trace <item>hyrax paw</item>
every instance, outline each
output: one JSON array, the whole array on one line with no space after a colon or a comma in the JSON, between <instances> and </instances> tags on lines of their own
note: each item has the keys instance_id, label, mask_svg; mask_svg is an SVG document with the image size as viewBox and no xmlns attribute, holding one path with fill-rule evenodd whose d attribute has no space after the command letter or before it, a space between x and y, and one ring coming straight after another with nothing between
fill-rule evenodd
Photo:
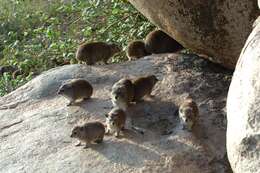
<instances>
[{"instance_id":1,"label":"hyrax paw","mask_svg":"<svg viewBox=\"0 0 260 173\"><path fill-rule=\"evenodd\" d=\"M115 135L113 135L117 138L119 138L119 133L115 133Z\"/></svg>"},{"instance_id":2,"label":"hyrax paw","mask_svg":"<svg viewBox=\"0 0 260 173\"><path fill-rule=\"evenodd\" d=\"M81 142L79 142L74 145L76 146L81 146Z\"/></svg>"}]
</instances>

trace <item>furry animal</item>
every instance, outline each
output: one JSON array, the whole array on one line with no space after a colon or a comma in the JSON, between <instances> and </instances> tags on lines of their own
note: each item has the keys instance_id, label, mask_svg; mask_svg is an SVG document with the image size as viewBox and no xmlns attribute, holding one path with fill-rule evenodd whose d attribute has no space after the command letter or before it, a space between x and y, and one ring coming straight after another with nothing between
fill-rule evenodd
<instances>
[{"instance_id":1,"label":"furry animal","mask_svg":"<svg viewBox=\"0 0 260 173\"><path fill-rule=\"evenodd\" d=\"M106 65L108 60L108 59L112 57L115 54L121 51L121 49L118 45L114 44L110 44L103 42L93 42L89 43L85 43L79 46L76 53L76 59L80 62L84 62L88 65L92 65L99 61L103 61Z\"/></svg>"},{"instance_id":2,"label":"furry animal","mask_svg":"<svg viewBox=\"0 0 260 173\"><path fill-rule=\"evenodd\" d=\"M88 99L90 98L93 92L93 88L89 82L83 79L74 79L62 85L59 89L57 93L58 94L63 96L69 99L69 103L66 105L69 106L74 104L76 100L83 99L83 100Z\"/></svg>"},{"instance_id":3,"label":"furry animal","mask_svg":"<svg viewBox=\"0 0 260 173\"><path fill-rule=\"evenodd\" d=\"M151 93L154 86L158 81L158 79L154 76L156 75L147 75L149 76L140 77L136 79L133 81L134 91L134 97L133 101L136 102L140 101L144 96L151 96Z\"/></svg>"},{"instance_id":4,"label":"furry animal","mask_svg":"<svg viewBox=\"0 0 260 173\"><path fill-rule=\"evenodd\" d=\"M186 98L180 106L179 109L179 115L181 123L183 127L183 129L187 129L188 131L192 131L193 128L197 121L197 120L199 113L198 107L195 101L191 98Z\"/></svg>"},{"instance_id":5,"label":"furry animal","mask_svg":"<svg viewBox=\"0 0 260 173\"><path fill-rule=\"evenodd\" d=\"M132 83L131 80L123 78L117 82L112 86L111 96L111 100L113 104L114 107L117 107L122 109L125 110L128 108L134 97L134 88Z\"/></svg>"},{"instance_id":6,"label":"furry animal","mask_svg":"<svg viewBox=\"0 0 260 173\"><path fill-rule=\"evenodd\" d=\"M145 43L143 41L139 40L135 40L135 41L130 42L127 47L127 56L130 62L132 60L138 59L145 56L149 55L151 54L147 52L145 48Z\"/></svg>"},{"instance_id":7,"label":"furry animal","mask_svg":"<svg viewBox=\"0 0 260 173\"><path fill-rule=\"evenodd\" d=\"M120 133L120 131L124 129L125 124L126 120L126 116L125 112L121 109L117 108L113 108L108 114L105 114L106 118L107 132L108 133L114 133L115 137L118 137Z\"/></svg>"},{"instance_id":8,"label":"furry animal","mask_svg":"<svg viewBox=\"0 0 260 173\"><path fill-rule=\"evenodd\" d=\"M73 138L77 138L79 141L79 143L75 145L80 147L81 143L85 143L85 147L83 148L88 148L91 143L91 142L100 143L103 141L104 136L105 132L105 128L103 124L99 122L95 121L97 122L89 122L82 125L78 125L73 128L70 137Z\"/></svg>"},{"instance_id":9,"label":"furry animal","mask_svg":"<svg viewBox=\"0 0 260 173\"><path fill-rule=\"evenodd\" d=\"M172 53L180 50L183 49L183 46L171 37L165 33L161 30L156 30L151 32L146 36L145 43L145 48L147 52L155 54L166 53Z\"/></svg>"}]
</instances>

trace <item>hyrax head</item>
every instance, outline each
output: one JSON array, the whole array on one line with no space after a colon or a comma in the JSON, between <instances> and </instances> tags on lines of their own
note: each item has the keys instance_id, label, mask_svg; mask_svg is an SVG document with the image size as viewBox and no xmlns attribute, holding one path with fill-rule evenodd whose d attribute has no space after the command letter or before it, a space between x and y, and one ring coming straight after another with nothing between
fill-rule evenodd
<instances>
[{"instance_id":1,"label":"hyrax head","mask_svg":"<svg viewBox=\"0 0 260 173\"><path fill-rule=\"evenodd\" d=\"M179 110L179 114L183 127L184 128L189 129L187 130L191 131L195 123L197 114L196 110L194 110L194 108L190 106L181 106Z\"/></svg>"},{"instance_id":2,"label":"hyrax head","mask_svg":"<svg viewBox=\"0 0 260 173\"><path fill-rule=\"evenodd\" d=\"M71 84L65 84L63 85L59 88L57 93L58 95L62 95L68 97L72 97L73 93L73 88Z\"/></svg>"},{"instance_id":3,"label":"hyrax head","mask_svg":"<svg viewBox=\"0 0 260 173\"><path fill-rule=\"evenodd\" d=\"M126 98L125 99L126 95L123 90L124 89L117 89L119 90L112 91L112 94L114 98L114 100L125 100Z\"/></svg>"},{"instance_id":4,"label":"hyrax head","mask_svg":"<svg viewBox=\"0 0 260 173\"><path fill-rule=\"evenodd\" d=\"M70 137L73 138L78 138L83 135L80 135L83 133L84 129L83 127L79 126L75 126L72 130Z\"/></svg>"},{"instance_id":5,"label":"hyrax head","mask_svg":"<svg viewBox=\"0 0 260 173\"><path fill-rule=\"evenodd\" d=\"M125 110L128 106L129 102L128 104L128 99L126 91L124 88L119 88L116 90L112 91L112 97L111 95L112 100L111 98L113 105L114 106L115 106Z\"/></svg>"},{"instance_id":6,"label":"hyrax head","mask_svg":"<svg viewBox=\"0 0 260 173\"><path fill-rule=\"evenodd\" d=\"M114 55L115 54L122 51L122 48L119 46L113 43L111 45L110 43L111 51Z\"/></svg>"}]
</instances>

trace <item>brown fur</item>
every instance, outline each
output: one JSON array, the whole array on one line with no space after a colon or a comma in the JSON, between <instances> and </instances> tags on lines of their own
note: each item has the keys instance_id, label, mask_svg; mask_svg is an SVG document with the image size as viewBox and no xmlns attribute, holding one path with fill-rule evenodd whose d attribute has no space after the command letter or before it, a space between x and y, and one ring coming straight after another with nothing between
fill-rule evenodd
<instances>
[{"instance_id":1,"label":"brown fur","mask_svg":"<svg viewBox=\"0 0 260 173\"><path fill-rule=\"evenodd\" d=\"M184 129L186 126L188 130L192 130L193 127L196 123L199 113L198 107L195 101L191 98L186 98L180 106L179 109L179 114L182 124L183 122ZM190 121L190 125L189 123L188 121Z\"/></svg>"},{"instance_id":2,"label":"brown fur","mask_svg":"<svg viewBox=\"0 0 260 173\"><path fill-rule=\"evenodd\" d=\"M113 105L118 107L124 110L126 110L130 103L131 102L133 101L134 95L134 87L131 81L131 80L123 78L117 82L112 86L111 97L111 98Z\"/></svg>"},{"instance_id":3,"label":"brown fur","mask_svg":"<svg viewBox=\"0 0 260 173\"><path fill-rule=\"evenodd\" d=\"M107 133L114 132L115 136L118 137L121 130L123 130L125 125L126 120L126 116L125 112L121 109L117 108L113 108L109 113L105 115L106 117Z\"/></svg>"},{"instance_id":4,"label":"brown fur","mask_svg":"<svg viewBox=\"0 0 260 173\"><path fill-rule=\"evenodd\" d=\"M103 141L104 136L105 132L105 128L103 124L99 122L95 121L97 122L91 122L85 123L82 125L75 126L72 130L71 136L70 137L79 139L80 143L75 146L77 146L81 145L81 141L82 142L86 143L85 147L86 149L91 142L100 143Z\"/></svg>"},{"instance_id":5,"label":"brown fur","mask_svg":"<svg viewBox=\"0 0 260 173\"><path fill-rule=\"evenodd\" d=\"M138 78L133 81L134 89L134 97L133 101L135 101L135 102L139 101L145 96L151 96L151 93L154 86L157 83L158 79L153 75L148 75L150 76L140 77Z\"/></svg>"},{"instance_id":6,"label":"brown fur","mask_svg":"<svg viewBox=\"0 0 260 173\"><path fill-rule=\"evenodd\" d=\"M184 48L183 47L181 44L178 43L178 42L168 35L161 30L157 30L150 32L146 37L145 43L145 47L146 51L154 54L165 53L170 53L178 51Z\"/></svg>"},{"instance_id":7,"label":"brown fur","mask_svg":"<svg viewBox=\"0 0 260 173\"><path fill-rule=\"evenodd\" d=\"M143 41L139 40L135 40L135 41L130 42L127 47L127 56L130 62L132 60L138 59L145 56L150 55L150 53L148 53L145 49L145 43Z\"/></svg>"},{"instance_id":8,"label":"brown fur","mask_svg":"<svg viewBox=\"0 0 260 173\"><path fill-rule=\"evenodd\" d=\"M115 54L121 51L121 48L118 46L114 44L110 44L103 42L93 42L91 43L85 43L79 46L76 53L76 59L81 62L86 62L86 64L91 65L92 65L99 61L103 61L106 65L108 60L108 59L112 57Z\"/></svg>"},{"instance_id":9,"label":"brown fur","mask_svg":"<svg viewBox=\"0 0 260 173\"><path fill-rule=\"evenodd\" d=\"M59 94L64 96L70 100L69 104L67 105L72 105L76 100L81 99L89 99L91 96L93 92L93 88L89 82L83 79L76 79L72 80L67 83L66 83L59 88L58 93Z\"/></svg>"}]
</instances>

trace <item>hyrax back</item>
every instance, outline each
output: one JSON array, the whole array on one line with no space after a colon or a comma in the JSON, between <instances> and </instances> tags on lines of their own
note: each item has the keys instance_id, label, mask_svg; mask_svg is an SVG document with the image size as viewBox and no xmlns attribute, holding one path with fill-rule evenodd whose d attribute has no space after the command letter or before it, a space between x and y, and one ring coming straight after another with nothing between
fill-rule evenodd
<instances>
[{"instance_id":1,"label":"hyrax back","mask_svg":"<svg viewBox=\"0 0 260 173\"><path fill-rule=\"evenodd\" d=\"M85 143L85 147L86 149L91 142L100 143L104 140L103 139L105 132L105 128L103 124L99 122L95 121L96 122L91 122L85 123L82 125L75 126L72 130L71 136L69 137L76 138L80 141L80 143L75 146L77 146L81 145L81 142Z\"/></svg>"},{"instance_id":2,"label":"hyrax back","mask_svg":"<svg viewBox=\"0 0 260 173\"><path fill-rule=\"evenodd\" d=\"M133 101L135 101L136 102L141 100L145 95L150 96L151 96L151 93L154 86L157 83L158 79L153 75L148 75L150 76L140 77L138 78L133 81L134 89L134 97Z\"/></svg>"},{"instance_id":3,"label":"hyrax back","mask_svg":"<svg viewBox=\"0 0 260 173\"><path fill-rule=\"evenodd\" d=\"M186 98L180 106L179 109L179 115L181 123L183 127L183 128L187 128L190 132L194 126L195 122L196 123L199 113L199 111L196 103L193 99L189 98Z\"/></svg>"},{"instance_id":4,"label":"hyrax back","mask_svg":"<svg viewBox=\"0 0 260 173\"><path fill-rule=\"evenodd\" d=\"M131 80L123 78L117 82L112 86L111 97L111 98L113 105L114 106L122 109L125 110L127 109L131 101L132 103L134 96L134 87L131 81Z\"/></svg>"},{"instance_id":5,"label":"hyrax back","mask_svg":"<svg viewBox=\"0 0 260 173\"><path fill-rule=\"evenodd\" d=\"M113 108L109 113L105 115L106 117L107 133L114 133L116 137L118 137L120 133L120 131L124 129L125 124L126 120L126 115L124 111L122 109L118 108Z\"/></svg>"},{"instance_id":6,"label":"hyrax back","mask_svg":"<svg viewBox=\"0 0 260 173\"><path fill-rule=\"evenodd\" d=\"M127 56L130 61L136 59L138 59L145 56L149 55L151 54L147 52L145 48L145 43L143 41L139 40L135 40L135 41L130 42L127 47Z\"/></svg>"},{"instance_id":7,"label":"hyrax back","mask_svg":"<svg viewBox=\"0 0 260 173\"><path fill-rule=\"evenodd\" d=\"M70 100L70 101L68 105L72 105L76 100L81 99L85 100L90 98L93 92L93 88L89 82L83 79L74 79L64 84L59 88L58 93L58 94L62 95Z\"/></svg>"},{"instance_id":8,"label":"hyrax back","mask_svg":"<svg viewBox=\"0 0 260 173\"><path fill-rule=\"evenodd\" d=\"M92 65L99 61L103 61L106 65L108 60L108 59L112 57L115 54L121 51L121 48L115 44L110 44L103 42L94 42L90 43L85 43L79 46L76 53L76 59L81 62L86 62L86 64L91 65Z\"/></svg>"},{"instance_id":9,"label":"hyrax back","mask_svg":"<svg viewBox=\"0 0 260 173\"><path fill-rule=\"evenodd\" d=\"M175 52L179 50L183 49L183 46L180 44L178 42L168 35L161 30L156 30L151 32L146 36L145 45L146 51L147 51L154 54L164 53L168 53Z\"/></svg>"}]
</instances>

